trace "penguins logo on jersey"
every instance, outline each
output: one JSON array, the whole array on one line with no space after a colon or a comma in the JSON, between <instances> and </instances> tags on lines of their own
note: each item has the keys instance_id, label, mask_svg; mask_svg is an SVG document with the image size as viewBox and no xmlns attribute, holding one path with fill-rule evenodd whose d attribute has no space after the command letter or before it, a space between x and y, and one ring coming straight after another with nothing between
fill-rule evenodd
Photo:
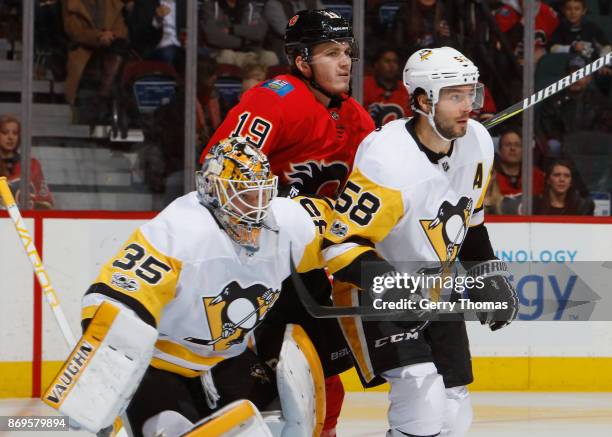
<instances>
[{"instance_id":1,"label":"penguins logo on jersey","mask_svg":"<svg viewBox=\"0 0 612 437\"><path fill-rule=\"evenodd\" d=\"M374 121L376 126L382 126L387 123L394 120L404 118L404 112L400 105L393 103L373 103L368 106L368 111L370 115Z\"/></svg>"},{"instance_id":2,"label":"penguins logo on jersey","mask_svg":"<svg viewBox=\"0 0 612 437\"><path fill-rule=\"evenodd\" d=\"M202 297L212 339L206 341L190 338L185 340L207 345L213 345L215 351L224 350L235 344L241 343L247 333L259 324L269 310L273 306L280 294L280 290L274 290L261 284L256 284L244 289L235 280L225 287L221 293L215 297Z\"/></svg>"},{"instance_id":3,"label":"penguins logo on jersey","mask_svg":"<svg viewBox=\"0 0 612 437\"><path fill-rule=\"evenodd\" d=\"M466 235L473 202L471 198L464 196L454 205L446 200L440 206L436 217L432 219L424 219L420 220L421 225L429 241L437 255L439 260L443 262L454 259L457 255L460 246Z\"/></svg>"},{"instance_id":4,"label":"penguins logo on jersey","mask_svg":"<svg viewBox=\"0 0 612 437\"><path fill-rule=\"evenodd\" d=\"M322 163L318 161L309 161L296 164L291 163L291 172L286 172L285 175L289 182L289 184L294 186L299 193L308 194L317 194L329 197L336 197L349 172L348 166L343 162L339 161L335 161L331 163Z\"/></svg>"}]
</instances>

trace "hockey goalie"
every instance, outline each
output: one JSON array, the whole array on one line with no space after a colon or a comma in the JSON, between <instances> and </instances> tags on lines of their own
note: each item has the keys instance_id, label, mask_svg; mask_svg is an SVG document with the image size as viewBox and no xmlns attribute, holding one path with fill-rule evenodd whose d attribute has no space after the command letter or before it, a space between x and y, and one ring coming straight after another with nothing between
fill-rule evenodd
<instances>
[{"instance_id":1,"label":"hockey goalie","mask_svg":"<svg viewBox=\"0 0 612 437\"><path fill-rule=\"evenodd\" d=\"M282 281L290 275L290 256L302 272L322 267L320 248L322 236L309 214L296 201L277 197L277 177L272 175L267 157L240 137L220 141L209 153L201 170L196 173L197 190L177 199L152 220L136 230L115 257L107 262L82 299L82 320L84 334L43 396L43 401L91 432L110 430L117 416L125 413L134 436L315 436L320 433L325 413L325 401L323 371L314 347L298 325L287 325L275 372L256 352L253 331L278 299Z\"/></svg>"}]
</instances>

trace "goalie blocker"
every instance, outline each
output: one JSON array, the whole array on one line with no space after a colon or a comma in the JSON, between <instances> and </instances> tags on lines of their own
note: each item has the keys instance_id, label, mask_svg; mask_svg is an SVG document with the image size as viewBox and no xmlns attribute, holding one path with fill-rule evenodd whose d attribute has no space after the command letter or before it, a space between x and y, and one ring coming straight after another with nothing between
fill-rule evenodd
<instances>
[{"instance_id":1,"label":"goalie blocker","mask_svg":"<svg viewBox=\"0 0 612 437\"><path fill-rule=\"evenodd\" d=\"M103 301L87 329L42 397L43 402L67 415L81 426L91 432L97 432L112 425L117 417L123 412L141 380L152 357L153 347L157 337L157 331L127 310L122 309L108 302Z\"/></svg>"},{"instance_id":2,"label":"goalie blocker","mask_svg":"<svg viewBox=\"0 0 612 437\"><path fill-rule=\"evenodd\" d=\"M101 304L84 334L42 397L44 402L69 417L91 433L109 429L128 406L128 417L133 418L129 410L133 408L132 395L136 401L145 393L148 415L146 420L131 424L135 435L154 436L163 431L172 431L172 435L205 436L255 436L310 437L319 435L325 418L325 385L322 367L315 349L303 329L297 325L288 325L285 332L276 373L276 391L280 401L281 411L267 412L263 420L254 404L246 400L231 402L242 397L251 397L261 390L270 391L269 387L242 387L242 394L225 392L221 386L219 406L227 405L195 425L199 418L190 415L178 408L172 409L167 402L155 402L148 393L153 389L159 398L159 389L168 388L157 378L142 379L148 369L175 378L188 379L149 367L157 334L155 329L138 318L130 311L106 301ZM274 380L260 373L253 375L255 355L249 350L244 354L226 361L236 360L237 365L218 365L212 369L213 378L223 381L231 379L244 381L244 377L258 382ZM169 388L163 396L166 401L183 393L184 387ZM188 378L191 386L195 380L202 401L205 395L199 378ZM176 399L177 407L191 401L191 399ZM209 409L201 418L209 415ZM236 370L244 375L235 375Z\"/></svg>"}]
</instances>

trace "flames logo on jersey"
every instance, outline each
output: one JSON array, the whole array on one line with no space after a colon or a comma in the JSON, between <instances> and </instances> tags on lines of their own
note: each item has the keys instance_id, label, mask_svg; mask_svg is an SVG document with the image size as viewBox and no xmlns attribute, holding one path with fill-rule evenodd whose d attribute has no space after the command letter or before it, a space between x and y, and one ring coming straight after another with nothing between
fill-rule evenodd
<instances>
[{"instance_id":1,"label":"flames logo on jersey","mask_svg":"<svg viewBox=\"0 0 612 437\"><path fill-rule=\"evenodd\" d=\"M339 161L335 161L331 163L322 163L318 161L309 161L296 164L291 163L291 172L285 172L285 175L294 192L304 194L316 194L333 198L337 197L340 189L349 173L349 169L346 163Z\"/></svg>"},{"instance_id":2,"label":"flames logo on jersey","mask_svg":"<svg viewBox=\"0 0 612 437\"><path fill-rule=\"evenodd\" d=\"M212 340L205 340L189 337L184 340L199 344L214 346L215 351L225 350L233 345L242 343L246 334L257 326L277 300L280 294L280 290L274 290L261 284L256 284L244 289L234 280L225 287L221 293L214 298L208 297L202 298L211 334Z\"/></svg>"},{"instance_id":3,"label":"flames logo on jersey","mask_svg":"<svg viewBox=\"0 0 612 437\"><path fill-rule=\"evenodd\" d=\"M403 108L399 105L394 103L373 103L368 106L368 111L370 115L374 121L376 126L380 127L391 121L403 118L405 116Z\"/></svg>"},{"instance_id":4,"label":"flames logo on jersey","mask_svg":"<svg viewBox=\"0 0 612 437\"><path fill-rule=\"evenodd\" d=\"M456 258L459 249L466 235L471 214L473 202L471 198L463 196L459 200L455 206L446 200L442 203L438 210L437 216L433 219L421 219L420 223L429 241L437 255L440 261L444 262L448 260L452 260Z\"/></svg>"}]
</instances>

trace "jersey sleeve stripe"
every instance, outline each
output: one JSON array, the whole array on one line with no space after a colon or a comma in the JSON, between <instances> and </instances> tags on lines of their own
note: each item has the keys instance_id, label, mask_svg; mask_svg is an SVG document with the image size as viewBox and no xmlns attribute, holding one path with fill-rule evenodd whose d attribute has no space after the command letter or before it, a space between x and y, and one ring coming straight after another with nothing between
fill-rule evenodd
<instances>
[{"instance_id":1,"label":"jersey sleeve stripe","mask_svg":"<svg viewBox=\"0 0 612 437\"><path fill-rule=\"evenodd\" d=\"M357 257L366 252L370 251L374 251L374 249L370 247L366 247L358 245L355 243L348 243L336 245L325 250L323 254L326 261L328 270L333 274L351 264Z\"/></svg>"},{"instance_id":2,"label":"jersey sleeve stripe","mask_svg":"<svg viewBox=\"0 0 612 437\"><path fill-rule=\"evenodd\" d=\"M157 369L166 371L186 377L190 378L194 378L199 376L201 372L194 370L182 367L178 365L164 360L160 358L154 357L151 362L151 366Z\"/></svg>"},{"instance_id":3,"label":"jersey sleeve stripe","mask_svg":"<svg viewBox=\"0 0 612 437\"><path fill-rule=\"evenodd\" d=\"M155 345L155 356L163 360L181 367L193 370L206 370L217 364L226 358L222 356L213 356L207 357L199 355L190 350L186 347L168 340L158 340Z\"/></svg>"},{"instance_id":4,"label":"jersey sleeve stripe","mask_svg":"<svg viewBox=\"0 0 612 437\"><path fill-rule=\"evenodd\" d=\"M103 283L94 283L86 292L86 296L94 293L103 295L111 298L125 305L136 313L139 318L148 324L154 327L157 327L157 321L153 314L139 301L123 293L117 291Z\"/></svg>"},{"instance_id":5,"label":"jersey sleeve stripe","mask_svg":"<svg viewBox=\"0 0 612 437\"><path fill-rule=\"evenodd\" d=\"M345 240L344 239L344 243L355 243L361 246L366 246L374 248L375 244L371 241L366 238L361 237L356 235L354 235ZM336 244L332 241L327 239L324 239L323 245L323 249L326 249Z\"/></svg>"}]
</instances>

